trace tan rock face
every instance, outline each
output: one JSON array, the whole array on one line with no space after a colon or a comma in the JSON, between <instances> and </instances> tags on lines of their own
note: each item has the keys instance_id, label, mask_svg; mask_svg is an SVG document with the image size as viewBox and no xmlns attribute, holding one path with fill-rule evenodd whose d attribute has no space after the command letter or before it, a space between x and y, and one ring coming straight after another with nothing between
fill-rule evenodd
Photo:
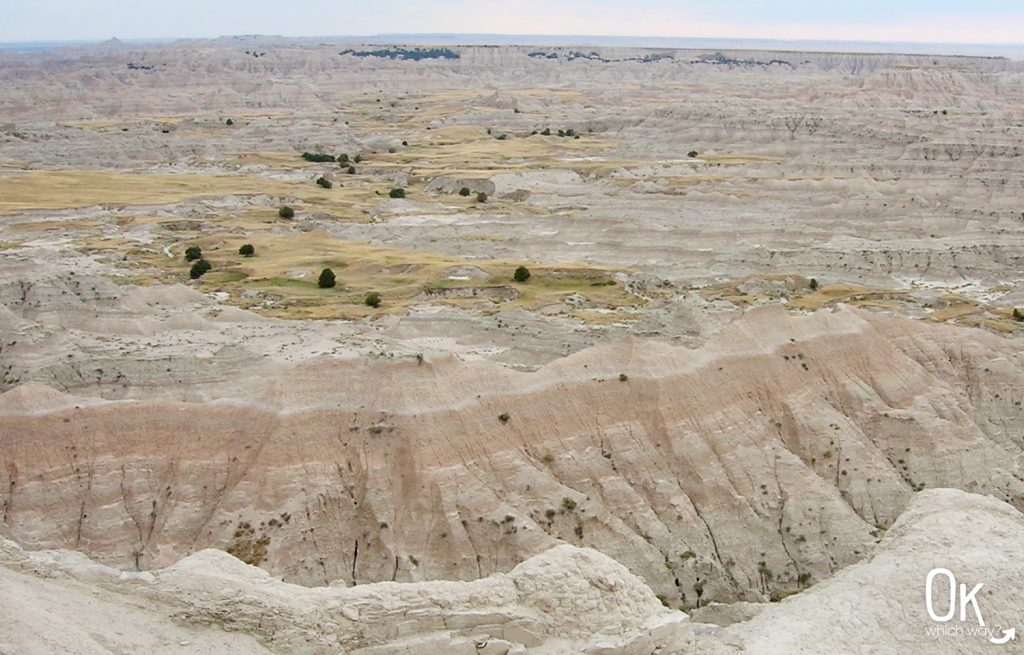
<instances>
[{"instance_id":1,"label":"tan rock face","mask_svg":"<svg viewBox=\"0 0 1024 655\"><path fill-rule=\"evenodd\" d=\"M793 318L774 308L751 312L696 351L636 341L598 348L551 363L535 373L520 373L487 363L324 361L295 366L279 378L263 379L255 372L207 386L208 403L147 400L74 407L57 397L53 411L26 411L25 390L4 394L0 450L0 503L10 536L36 547L73 547L118 567L153 568L212 545L234 552L291 581L320 585L339 578L349 584L386 580L473 579L506 569L562 541L594 547L630 567L671 603L763 597L798 589L862 558L895 519L916 488L951 486L994 495L1020 506L1024 492L1015 458L1021 453L1020 415L1014 404L1022 385L1020 355L1001 337L846 309ZM1007 418L1000 425L985 419L998 413Z\"/></svg>"}]
</instances>

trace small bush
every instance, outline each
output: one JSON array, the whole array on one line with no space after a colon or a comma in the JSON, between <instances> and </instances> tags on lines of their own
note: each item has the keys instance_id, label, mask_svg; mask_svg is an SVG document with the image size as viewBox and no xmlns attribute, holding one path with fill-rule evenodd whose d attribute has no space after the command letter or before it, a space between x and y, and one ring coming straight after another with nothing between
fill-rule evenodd
<instances>
[{"instance_id":1,"label":"small bush","mask_svg":"<svg viewBox=\"0 0 1024 655\"><path fill-rule=\"evenodd\" d=\"M476 201L479 203L486 203L488 199L487 193L483 192L478 192L476 196Z\"/></svg>"},{"instance_id":2,"label":"small bush","mask_svg":"<svg viewBox=\"0 0 1024 655\"><path fill-rule=\"evenodd\" d=\"M337 160L342 167L347 166L349 162L349 157L347 153L341 153L337 158Z\"/></svg>"},{"instance_id":3,"label":"small bush","mask_svg":"<svg viewBox=\"0 0 1024 655\"><path fill-rule=\"evenodd\" d=\"M696 158L699 154L696 150L692 150L688 152L688 157L692 158Z\"/></svg>"},{"instance_id":4,"label":"small bush","mask_svg":"<svg viewBox=\"0 0 1024 655\"><path fill-rule=\"evenodd\" d=\"M620 373L618 377L618 378L620 382L625 382L629 380L628 375L624 373Z\"/></svg>"},{"instance_id":5,"label":"small bush","mask_svg":"<svg viewBox=\"0 0 1024 655\"><path fill-rule=\"evenodd\" d=\"M467 197L471 195L471 190L467 187L462 187L459 191L459 195L465 197Z\"/></svg>"},{"instance_id":6,"label":"small bush","mask_svg":"<svg viewBox=\"0 0 1024 655\"><path fill-rule=\"evenodd\" d=\"M562 501L562 508L566 511L570 512L574 511L577 507L577 503L572 499L568 497L564 497Z\"/></svg>"},{"instance_id":7,"label":"small bush","mask_svg":"<svg viewBox=\"0 0 1024 655\"><path fill-rule=\"evenodd\" d=\"M234 121L230 118L228 118L225 123L228 126L230 126L234 125Z\"/></svg>"},{"instance_id":8,"label":"small bush","mask_svg":"<svg viewBox=\"0 0 1024 655\"><path fill-rule=\"evenodd\" d=\"M389 197L395 199L400 199L406 197L405 189L401 188L393 188L389 193Z\"/></svg>"},{"instance_id":9,"label":"small bush","mask_svg":"<svg viewBox=\"0 0 1024 655\"><path fill-rule=\"evenodd\" d=\"M321 272L318 279L318 288L333 288L336 284L336 278L334 272L329 268L324 268Z\"/></svg>"},{"instance_id":10,"label":"small bush","mask_svg":"<svg viewBox=\"0 0 1024 655\"><path fill-rule=\"evenodd\" d=\"M250 257L255 254L255 250L253 245L249 244L243 244L239 249L239 254L243 256Z\"/></svg>"},{"instance_id":11,"label":"small bush","mask_svg":"<svg viewBox=\"0 0 1024 655\"><path fill-rule=\"evenodd\" d=\"M365 295L364 299L364 303L369 307L376 308L380 307L382 299L380 293L376 292L370 292Z\"/></svg>"},{"instance_id":12,"label":"small bush","mask_svg":"<svg viewBox=\"0 0 1024 655\"><path fill-rule=\"evenodd\" d=\"M1013 313L1013 318L1018 321L1024 321L1024 312L1022 312L1020 308L1014 308Z\"/></svg>"},{"instance_id":13,"label":"small bush","mask_svg":"<svg viewBox=\"0 0 1024 655\"><path fill-rule=\"evenodd\" d=\"M304 152L301 157L306 161L323 163L324 162L335 162L336 158L332 155L318 153Z\"/></svg>"},{"instance_id":14,"label":"small bush","mask_svg":"<svg viewBox=\"0 0 1024 655\"><path fill-rule=\"evenodd\" d=\"M316 181L316 184L325 189L331 189L333 186L332 182L324 177L320 176Z\"/></svg>"},{"instance_id":15,"label":"small bush","mask_svg":"<svg viewBox=\"0 0 1024 655\"><path fill-rule=\"evenodd\" d=\"M402 146L407 147L409 145L407 141L403 140L402 142Z\"/></svg>"},{"instance_id":16,"label":"small bush","mask_svg":"<svg viewBox=\"0 0 1024 655\"><path fill-rule=\"evenodd\" d=\"M278 214L282 218L286 219L290 219L294 218L295 213L293 208L289 206L282 206L279 210Z\"/></svg>"},{"instance_id":17,"label":"small bush","mask_svg":"<svg viewBox=\"0 0 1024 655\"><path fill-rule=\"evenodd\" d=\"M393 146L388 148L388 153L393 154L397 152L397 148L396 148Z\"/></svg>"},{"instance_id":18,"label":"small bush","mask_svg":"<svg viewBox=\"0 0 1024 655\"><path fill-rule=\"evenodd\" d=\"M197 259L192 266L190 270L190 279L198 279L212 268L208 261L204 259Z\"/></svg>"},{"instance_id":19,"label":"small bush","mask_svg":"<svg viewBox=\"0 0 1024 655\"><path fill-rule=\"evenodd\" d=\"M515 282L523 283L527 282L531 278L531 273L527 267L523 265L516 268L513 278Z\"/></svg>"},{"instance_id":20,"label":"small bush","mask_svg":"<svg viewBox=\"0 0 1024 655\"><path fill-rule=\"evenodd\" d=\"M191 246L186 249L184 254L185 260L190 262L201 259L202 255L201 248L197 246Z\"/></svg>"},{"instance_id":21,"label":"small bush","mask_svg":"<svg viewBox=\"0 0 1024 655\"><path fill-rule=\"evenodd\" d=\"M508 412L504 412L498 416L499 421L504 424L508 423L511 417L509 413Z\"/></svg>"},{"instance_id":22,"label":"small bush","mask_svg":"<svg viewBox=\"0 0 1024 655\"><path fill-rule=\"evenodd\" d=\"M362 162L363 158L361 154L356 154L353 160L357 164Z\"/></svg>"},{"instance_id":23,"label":"small bush","mask_svg":"<svg viewBox=\"0 0 1024 655\"><path fill-rule=\"evenodd\" d=\"M813 278L809 281L809 286L811 290L816 290L819 288L819 284L817 280Z\"/></svg>"},{"instance_id":24,"label":"small bush","mask_svg":"<svg viewBox=\"0 0 1024 655\"><path fill-rule=\"evenodd\" d=\"M349 166L346 171L348 175L353 175L357 172L354 166Z\"/></svg>"},{"instance_id":25,"label":"small bush","mask_svg":"<svg viewBox=\"0 0 1024 655\"><path fill-rule=\"evenodd\" d=\"M541 135L545 136L549 136L551 135L551 131L550 128L545 128L541 133Z\"/></svg>"}]
</instances>

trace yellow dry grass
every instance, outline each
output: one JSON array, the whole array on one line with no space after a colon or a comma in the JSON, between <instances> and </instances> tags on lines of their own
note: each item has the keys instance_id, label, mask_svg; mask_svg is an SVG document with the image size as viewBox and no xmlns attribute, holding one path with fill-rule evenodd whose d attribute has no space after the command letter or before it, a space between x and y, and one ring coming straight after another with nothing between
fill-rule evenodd
<instances>
[{"instance_id":1,"label":"yellow dry grass","mask_svg":"<svg viewBox=\"0 0 1024 655\"><path fill-rule=\"evenodd\" d=\"M310 202L327 203L351 194L347 187L325 190L309 182L272 180L240 175L166 174L157 175L82 171L0 171L0 214L7 214L33 209L49 209L72 208L100 205L122 206L173 203L195 198L235 195L271 194L296 197Z\"/></svg>"}]
</instances>

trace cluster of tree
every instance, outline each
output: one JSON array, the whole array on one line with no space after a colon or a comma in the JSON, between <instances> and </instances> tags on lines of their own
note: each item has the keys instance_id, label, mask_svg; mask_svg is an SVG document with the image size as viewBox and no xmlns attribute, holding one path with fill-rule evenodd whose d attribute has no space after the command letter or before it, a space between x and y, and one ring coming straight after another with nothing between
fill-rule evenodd
<instances>
[{"instance_id":1,"label":"cluster of tree","mask_svg":"<svg viewBox=\"0 0 1024 655\"><path fill-rule=\"evenodd\" d=\"M198 246L189 246L185 251L185 260L192 263L189 273L191 279L197 279L201 277L213 267L210 264L202 255L202 249Z\"/></svg>"},{"instance_id":2,"label":"cluster of tree","mask_svg":"<svg viewBox=\"0 0 1024 655\"><path fill-rule=\"evenodd\" d=\"M351 49L346 49L338 54L343 55L350 55L363 58L368 57L375 57L392 59L411 60L436 59L460 59L460 54L448 48L416 48L410 49L398 47L367 51L358 51Z\"/></svg>"}]
</instances>

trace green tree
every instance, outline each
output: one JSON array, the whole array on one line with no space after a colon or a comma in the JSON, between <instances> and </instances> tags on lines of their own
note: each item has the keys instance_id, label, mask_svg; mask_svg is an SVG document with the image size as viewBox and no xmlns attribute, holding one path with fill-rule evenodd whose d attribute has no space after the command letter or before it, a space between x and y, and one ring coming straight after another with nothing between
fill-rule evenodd
<instances>
[{"instance_id":1,"label":"green tree","mask_svg":"<svg viewBox=\"0 0 1024 655\"><path fill-rule=\"evenodd\" d=\"M527 282L531 278L531 273L527 267L523 265L516 268L513 278L515 282L523 283Z\"/></svg>"},{"instance_id":2,"label":"green tree","mask_svg":"<svg viewBox=\"0 0 1024 655\"><path fill-rule=\"evenodd\" d=\"M459 191L459 195L465 197L467 197L471 195L471 190L467 187L462 187Z\"/></svg>"},{"instance_id":3,"label":"green tree","mask_svg":"<svg viewBox=\"0 0 1024 655\"><path fill-rule=\"evenodd\" d=\"M395 199L400 199L406 197L405 189L401 188L393 188L389 193L389 197Z\"/></svg>"},{"instance_id":4,"label":"green tree","mask_svg":"<svg viewBox=\"0 0 1024 655\"><path fill-rule=\"evenodd\" d=\"M320 176L316 181L316 184L325 189L331 189L333 186L332 182L324 177Z\"/></svg>"},{"instance_id":5,"label":"green tree","mask_svg":"<svg viewBox=\"0 0 1024 655\"><path fill-rule=\"evenodd\" d=\"M226 125L229 126L230 126L234 125L234 121L230 118L229 117L226 121Z\"/></svg>"},{"instance_id":6,"label":"green tree","mask_svg":"<svg viewBox=\"0 0 1024 655\"><path fill-rule=\"evenodd\" d=\"M363 157L362 155L357 153L354 158L353 161L357 164L362 162L363 161Z\"/></svg>"},{"instance_id":7,"label":"green tree","mask_svg":"<svg viewBox=\"0 0 1024 655\"><path fill-rule=\"evenodd\" d=\"M201 259L202 255L201 247L195 246L189 246L185 251L185 260L190 262Z\"/></svg>"},{"instance_id":8,"label":"green tree","mask_svg":"<svg viewBox=\"0 0 1024 655\"><path fill-rule=\"evenodd\" d=\"M294 218L295 213L293 208L289 206L282 206L279 210L278 214L282 218L286 219L290 219Z\"/></svg>"},{"instance_id":9,"label":"green tree","mask_svg":"<svg viewBox=\"0 0 1024 655\"><path fill-rule=\"evenodd\" d=\"M377 292L370 292L365 295L364 299L364 303L368 306L374 308L378 308L382 301L381 294Z\"/></svg>"},{"instance_id":10,"label":"green tree","mask_svg":"<svg viewBox=\"0 0 1024 655\"><path fill-rule=\"evenodd\" d=\"M476 201L479 203L486 203L488 199L487 193L483 192L478 192L476 196Z\"/></svg>"},{"instance_id":11,"label":"green tree","mask_svg":"<svg viewBox=\"0 0 1024 655\"><path fill-rule=\"evenodd\" d=\"M198 259L193 264L190 270L190 279L198 279L212 268L208 261L204 259Z\"/></svg>"},{"instance_id":12,"label":"green tree","mask_svg":"<svg viewBox=\"0 0 1024 655\"><path fill-rule=\"evenodd\" d=\"M334 272L329 268L324 268L321 272L318 279L318 288L333 288L336 284L336 278Z\"/></svg>"},{"instance_id":13,"label":"green tree","mask_svg":"<svg viewBox=\"0 0 1024 655\"><path fill-rule=\"evenodd\" d=\"M353 175L357 172L354 166L349 166L346 171L348 175Z\"/></svg>"},{"instance_id":14,"label":"green tree","mask_svg":"<svg viewBox=\"0 0 1024 655\"><path fill-rule=\"evenodd\" d=\"M239 254L247 257L251 257L255 254L255 250L253 245L249 244L243 244L239 249Z\"/></svg>"}]
</instances>

